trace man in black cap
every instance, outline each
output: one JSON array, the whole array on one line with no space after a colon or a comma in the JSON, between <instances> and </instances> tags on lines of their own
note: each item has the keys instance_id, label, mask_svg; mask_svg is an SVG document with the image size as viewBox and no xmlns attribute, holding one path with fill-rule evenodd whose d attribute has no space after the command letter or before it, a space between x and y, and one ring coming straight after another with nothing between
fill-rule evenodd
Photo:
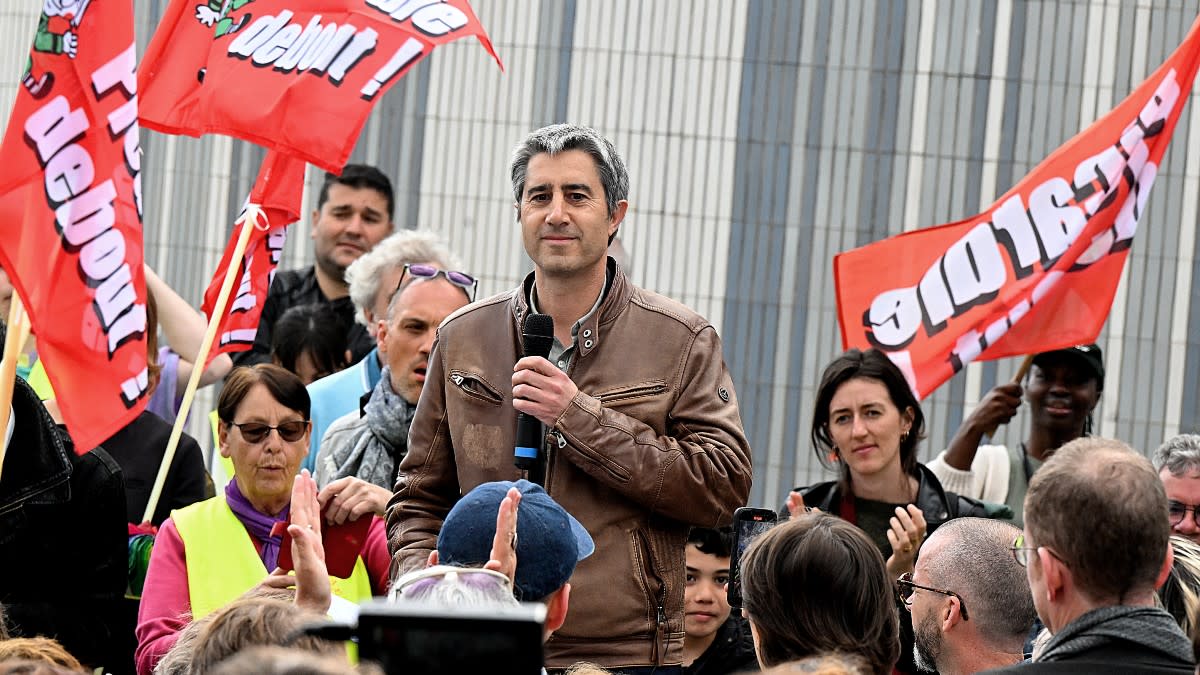
<instances>
[{"instance_id":1,"label":"man in black cap","mask_svg":"<svg viewBox=\"0 0 1200 675\"><path fill-rule=\"evenodd\" d=\"M1024 387L1018 383L1004 383L993 388L959 428L949 447L927 465L949 491L988 502L1007 504L1013 511L1015 524L1022 526L1023 502L1032 474L1063 444L1092 433L1092 413L1099 401L1104 387L1104 369L1101 350L1095 343L1039 353L1035 357ZM1028 439L1017 446L981 445L981 441L1015 416L1023 397L1029 404L1031 421Z\"/></svg>"}]
</instances>

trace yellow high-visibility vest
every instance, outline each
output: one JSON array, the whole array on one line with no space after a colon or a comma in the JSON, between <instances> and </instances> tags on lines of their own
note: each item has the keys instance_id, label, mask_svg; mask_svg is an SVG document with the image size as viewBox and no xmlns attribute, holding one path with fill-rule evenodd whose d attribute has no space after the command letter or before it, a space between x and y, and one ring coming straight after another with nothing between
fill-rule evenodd
<instances>
[{"instance_id":1,"label":"yellow high-visibility vest","mask_svg":"<svg viewBox=\"0 0 1200 675\"><path fill-rule=\"evenodd\" d=\"M220 495L172 512L171 516L184 544L192 620L198 619L233 601L263 580L268 573L248 532L226 503L224 495ZM356 561L352 574L347 580L330 576L333 594L357 604L372 597L370 579L361 556Z\"/></svg>"}]
</instances>

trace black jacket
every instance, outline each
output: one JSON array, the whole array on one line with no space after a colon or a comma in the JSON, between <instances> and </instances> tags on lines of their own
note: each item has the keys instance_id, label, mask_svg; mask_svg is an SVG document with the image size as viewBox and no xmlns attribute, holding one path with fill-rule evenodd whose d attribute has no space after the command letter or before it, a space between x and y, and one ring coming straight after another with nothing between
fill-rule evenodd
<instances>
[{"instance_id":1,"label":"black jacket","mask_svg":"<svg viewBox=\"0 0 1200 675\"><path fill-rule=\"evenodd\" d=\"M719 629L711 645L690 665L683 668L684 675L724 675L750 670L757 671L757 659L754 648L752 636L747 622L732 612Z\"/></svg>"},{"instance_id":2,"label":"black jacket","mask_svg":"<svg viewBox=\"0 0 1200 675\"><path fill-rule=\"evenodd\" d=\"M945 491L934 474L922 464L917 463L918 490L915 504L923 512L927 526L927 535L932 534L937 527L948 520L960 517L989 517L983 502L954 493ZM802 494L806 506L814 507L837 516L842 495L840 491L839 481L828 481L805 487L798 487L793 490ZM786 507L780 511L783 517L787 516Z\"/></svg>"},{"instance_id":3,"label":"black jacket","mask_svg":"<svg viewBox=\"0 0 1200 675\"><path fill-rule=\"evenodd\" d=\"M273 329L276 322L287 310L295 306L320 303L328 304L338 316L343 325L347 327L347 347L351 353L351 364L359 361L376 346L363 325L355 321L355 308L349 296L331 300L327 299L321 290L316 278L315 268L310 267L306 270L291 270L278 272L273 281L263 308L253 347L248 351L233 354L235 365L246 366L270 362Z\"/></svg>"},{"instance_id":4,"label":"black jacket","mask_svg":"<svg viewBox=\"0 0 1200 675\"><path fill-rule=\"evenodd\" d=\"M153 413L144 411L135 419L101 444L121 468L125 484L127 507L126 519L130 523L141 523L173 426ZM151 522L156 526L161 525L173 509L181 508L213 496L213 490L205 466L201 448L195 439L184 432L181 437Z\"/></svg>"},{"instance_id":5,"label":"black jacket","mask_svg":"<svg viewBox=\"0 0 1200 675\"><path fill-rule=\"evenodd\" d=\"M89 666L106 665L116 672L122 672L131 655L116 653L126 644L118 617L127 582L127 531L124 487L119 466L102 448L77 456L69 437L55 424L29 385L17 377L13 394L14 432L6 450L0 482L0 600L13 636L46 636L56 638L71 653Z\"/></svg>"},{"instance_id":6,"label":"black jacket","mask_svg":"<svg viewBox=\"0 0 1200 675\"><path fill-rule=\"evenodd\" d=\"M1044 674L1071 675L1113 674L1126 675L1194 675L1195 665L1178 661L1160 653L1147 651L1136 646L1111 643L1066 659L1049 662L1021 663L1004 668L984 671L989 674L1022 675Z\"/></svg>"}]
</instances>

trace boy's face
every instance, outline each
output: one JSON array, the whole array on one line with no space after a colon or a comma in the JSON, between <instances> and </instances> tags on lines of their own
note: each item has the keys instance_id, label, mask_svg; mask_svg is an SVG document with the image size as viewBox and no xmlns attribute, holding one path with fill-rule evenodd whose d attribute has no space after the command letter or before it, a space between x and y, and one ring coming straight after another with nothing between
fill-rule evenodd
<instances>
[{"instance_id":1,"label":"boy's face","mask_svg":"<svg viewBox=\"0 0 1200 675\"><path fill-rule=\"evenodd\" d=\"M689 638L701 638L709 636L716 632L729 616L730 610L724 586L729 581L730 557L719 557L701 552L695 544L689 543L686 547L686 573L684 629Z\"/></svg>"}]
</instances>

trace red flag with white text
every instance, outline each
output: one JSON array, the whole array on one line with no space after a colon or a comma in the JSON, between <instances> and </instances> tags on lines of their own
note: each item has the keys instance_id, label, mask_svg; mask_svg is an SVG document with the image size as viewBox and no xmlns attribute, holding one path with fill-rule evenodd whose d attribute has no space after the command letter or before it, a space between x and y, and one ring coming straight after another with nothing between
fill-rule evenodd
<instances>
[{"instance_id":1,"label":"red flag with white text","mask_svg":"<svg viewBox=\"0 0 1200 675\"><path fill-rule=\"evenodd\" d=\"M970 362L1032 353L1095 341L1107 318L1126 258L1161 161L1191 89L1200 61L1200 18L1180 47L1120 105L1055 151L984 213L958 222L906 233L837 255L833 260L844 349L878 347L902 368L918 396L926 396Z\"/></svg>"},{"instance_id":2,"label":"red flag with white text","mask_svg":"<svg viewBox=\"0 0 1200 675\"><path fill-rule=\"evenodd\" d=\"M298 157L334 173L341 173L375 100L436 46L474 35L499 64L489 38L466 0L172 0L145 54L141 75L141 120L145 127L167 133L197 136L208 132L229 135Z\"/></svg>"},{"instance_id":3,"label":"red flag with white text","mask_svg":"<svg viewBox=\"0 0 1200 675\"><path fill-rule=\"evenodd\" d=\"M265 221L256 226L247 245L236 282L216 334L216 339L208 356L208 362L219 354L245 351L252 347L264 304L276 271L285 241L287 226L300 218L305 165L304 161L268 150L247 203L262 206ZM202 310L211 318L224 277L232 259L241 227L240 222L234 229L221 261L204 295ZM244 208L239 220L247 215Z\"/></svg>"},{"instance_id":4,"label":"red flag with white text","mask_svg":"<svg viewBox=\"0 0 1200 675\"><path fill-rule=\"evenodd\" d=\"M25 304L39 352L77 452L86 453L135 418L146 405L148 383L137 98L136 60L131 0L58 0L45 3L0 150L0 260Z\"/></svg>"}]
</instances>

